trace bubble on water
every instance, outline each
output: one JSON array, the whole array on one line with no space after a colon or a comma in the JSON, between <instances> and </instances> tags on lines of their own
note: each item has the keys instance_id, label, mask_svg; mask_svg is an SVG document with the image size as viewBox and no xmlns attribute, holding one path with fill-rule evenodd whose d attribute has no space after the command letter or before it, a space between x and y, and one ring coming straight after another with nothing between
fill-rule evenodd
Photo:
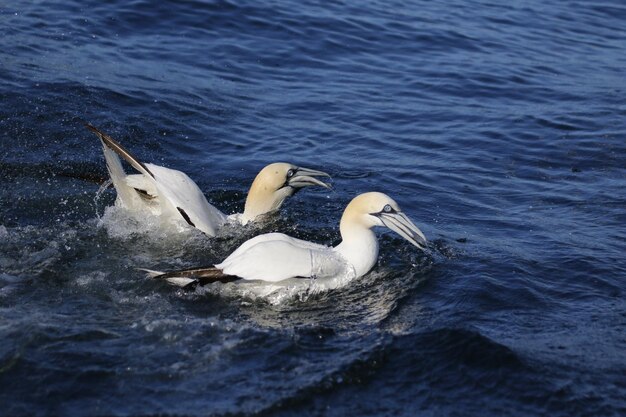
<instances>
[{"instance_id":1,"label":"bubble on water","mask_svg":"<svg viewBox=\"0 0 626 417\"><path fill-rule=\"evenodd\" d=\"M96 214L99 218L100 216L98 213L98 204L101 198L104 193L113 183L112 179L109 178L109 179L102 184L97 191L94 196L94 202L96 209Z\"/></svg>"},{"instance_id":2,"label":"bubble on water","mask_svg":"<svg viewBox=\"0 0 626 417\"><path fill-rule=\"evenodd\" d=\"M99 283L104 282L108 275L108 274L102 271L94 271L89 273L79 276L75 281L77 285L82 286L87 286L91 285L95 283Z\"/></svg>"}]
</instances>

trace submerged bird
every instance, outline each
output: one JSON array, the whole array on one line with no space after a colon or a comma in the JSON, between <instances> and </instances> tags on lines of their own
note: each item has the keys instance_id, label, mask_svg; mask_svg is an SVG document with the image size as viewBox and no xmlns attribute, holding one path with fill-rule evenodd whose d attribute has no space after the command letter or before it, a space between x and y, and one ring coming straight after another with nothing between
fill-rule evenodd
<instances>
[{"instance_id":1,"label":"submerged bird","mask_svg":"<svg viewBox=\"0 0 626 417\"><path fill-rule=\"evenodd\" d=\"M117 194L116 204L132 211L147 211L155 215L167 218L182 220L210 236L214 236L222 225L230 221L237 222L244 225L262 215L278 210L287 198L303 187L314 185L330 188L330 186L314 177L330 177L325 172L299 167L286 163L273 163L262 169L253 182L248 193L243 213L227 216L208 202L196 183L183 172L148 163L142 163L108 135L88 123L86 127L95 133L101 140L108 170ZM126 175L118 155L128 162L139 174Z\"/></svg>"},{"instance_id":2,"label":"submerged bird","mask_svg":"<svg viewBox=\"0 0 626 417\"><path fill-rule=\"evenodd\" d=\"M298 239L279 233L270 233L257 236L245 242L222 262L211 267L182 270L165 273L143 269L153 278L164 279L173 284L190 288L215 282L227 282L239 280L258 280L270 282L276 282L291 278L318 278L335 277L341 274L349 274L356 278L364 275L373 267L378 257L379 247L376 236L371 229L377 226L388 227L422 250L426 250L427 240L419 229L400 209L397 203L387 195L377 192L368 192L355 197L346 207L340 222L341 243L334 248Z\"/></svg>"}]
</instances>

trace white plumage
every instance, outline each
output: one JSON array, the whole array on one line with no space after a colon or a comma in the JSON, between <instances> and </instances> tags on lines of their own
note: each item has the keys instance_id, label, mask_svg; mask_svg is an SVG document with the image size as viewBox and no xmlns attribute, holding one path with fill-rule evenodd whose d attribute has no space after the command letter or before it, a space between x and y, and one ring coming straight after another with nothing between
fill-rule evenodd
<instances>
[{"instance_id":1,"label":"white plumage","mask_svg":"<svg viewBox=\"0 0 626 417\"><path fill-rule=\"evenodd\" d=\"M209 203L195 182L184 173L180 171L148 163L143 164L109 136L90 125L86 125L101 139L108 170L117 193L116 205L138 212L144 211L177 222L184 221L210 236L216 235L221 226L230 221L246 224L262 215L279 209L286 198L294 194L299 189L306 186L315 185L331 188L330 186L314 177L329 176L323 172L295 166L287 163L276 163L268 165L260 171L250 188L243 213L228 216ZM126 175L119 156L125 159L139 174Z\"/></svg>"},{"instance_id":2,"label":"white plumage","mask_svg":"<svg viewBox=\"0 0 626 417\"><path fill-rule=\"evenodd\" d=\"M298 239L279 233L270 233L257 236L245 242L221 263L214 266L222 270L224 274L240 277L247 280L261 280L271 282L276 282L295 277L314 277L319 278L337 275L347 270L348 266L340 255L332 248L322 245Z\"/></svg>"},{"instance_id":3,"label":"white plumage","mask_svg":"<svg viewBox=\"0 0 626 417\"><path fill-rule=\"evenodd\" d=\"M175 285L204 284L212 282L237 279L276 282L299 277L327 278L347 274L357 277L364 275L376 264L379 248L377 238L371 229L376 226L384 226L392 229L420 249L426 249L427 242L422 232L400 210L396 202L385 194L374 192L358 195L349 203L344 212L340 224L342 242L334 248L298 239L279 233L270 233L257 236L245 242L222 262L211 268L191 269L183 271L163 273L154 272L150 276L166 279Z\"/></svg>"}]
</instances>

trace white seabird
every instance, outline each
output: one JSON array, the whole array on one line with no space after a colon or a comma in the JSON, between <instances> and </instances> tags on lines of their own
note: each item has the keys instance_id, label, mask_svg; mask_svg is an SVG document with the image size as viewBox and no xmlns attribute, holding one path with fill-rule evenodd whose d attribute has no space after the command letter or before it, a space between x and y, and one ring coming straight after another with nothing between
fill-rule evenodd
<instances>
[{"instance_id":1,"label":"white seabird","mask_svg":"<svg viewBox=\"0 0 626 417\"><path fill-rule=\"evenodd\" d=\"M183 172L149 163L142 163L108 135L88 123L86 126L100 138L108 170L117 194L116 204L131 211L146 211L154 215L169 219L183 220L190 225L197 228L209 236L215 236L219 228L230 220L244 225L262 215L278 210L286 199L304 186L317 185L330 189L330 186L314 177L330 177L327 173L284 163L274 163L267 166L260 171L251 185L245 204L244 212L228 216L209 203L195 182ZM119 156L127 161L139 174L126 175Z\"/></svg>"},{"instance_id":2,"label":"white seabird","mask_svg":"<svg viewBox=\"0 0 626 417\"><path fill-rule=\"evenodd\" d=\"M144 270L153 278L165 279L169 282L178 286L191 287L217 282L227 282L239 280L259 280L269 282L277 282L292 278L326 278L348 273L355 278L363 276L374 266L378 257L379 245L372 228L378 226L388 227L420 249L425 250L427 243L426 238L416 225L401 211L397 203L387 195L377 192L368 192L355 197L346 207L340 222L341 243L334 248L298 239L279 233L270 233L257 236L245 242L222 262L211 267L190 269L165 273L156 271Z\"/></svg>"}]
</instances>

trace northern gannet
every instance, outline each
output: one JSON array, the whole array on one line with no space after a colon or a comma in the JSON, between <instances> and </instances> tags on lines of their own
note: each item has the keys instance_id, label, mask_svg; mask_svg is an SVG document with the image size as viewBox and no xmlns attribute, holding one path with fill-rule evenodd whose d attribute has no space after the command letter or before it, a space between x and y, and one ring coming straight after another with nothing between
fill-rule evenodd
<instances>
[{"instance_id":1,"label":"northern gannet","mask_svg":"<svg viewBox=\"0 0 626 417\"><path fill-rule=\"evenodd\" d=\"M427 243L426 238L416 225L401 211L397 203L384 193L371 192L358 195L347 205L340 222L341 243L334 248L298 239L279 233L270 233L257 236L245 242L222 262L211 267L190 269L165 273L142 269L154 278L164 279L175 285L189 287L217 282L227 282L239 280L258 280L270 282L277 282L291 278L325 278L347 273L356 278L365 275L374 265L378 257L379 245L372 228L378 226L388 227L420 249L425 250Z\"/></svg>"},{"instance_id":2,"label":"northern gannet","mask_svg":"<svg viewBox=\"0 0 626 417\"><path fill-rule=\"evenodd\" d=\"M244 212L228 216L209 203L195 182L184 173L180 171L148 163L142 163L113 139L90 124L86 124L87 128L94 132L101 140L108 170L117 194L116 204L132 211L147 211L155 215L181 220L211 236L215 236L219 228L228 221L234 221L245 225L259 216L279 209L286 198L305 186L316 185L330 189L329 185L315 178L321 176L330 177L326 173L285 163L274 163L267 166L260 171L251 185L245 204ZM139 174L126 175L118 155L128 162Z\"/></svg>"}]
</instances>

